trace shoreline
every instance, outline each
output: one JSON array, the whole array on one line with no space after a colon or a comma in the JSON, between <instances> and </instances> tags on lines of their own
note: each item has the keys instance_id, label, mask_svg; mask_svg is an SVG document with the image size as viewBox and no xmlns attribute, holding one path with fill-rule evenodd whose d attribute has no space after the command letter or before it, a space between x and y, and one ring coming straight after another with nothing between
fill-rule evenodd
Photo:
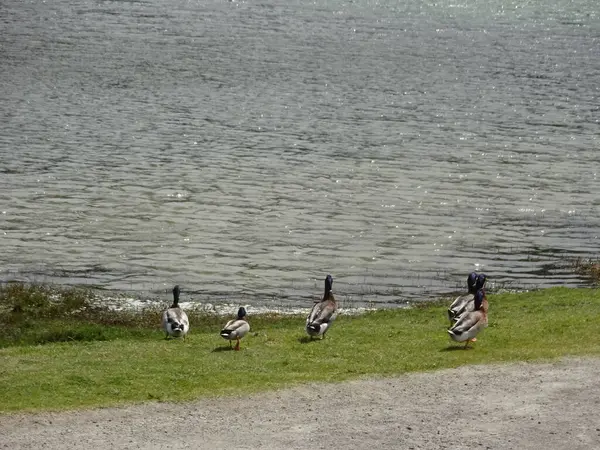
<instances>
[{"instance_id":1,"label":"shoreline","mask_svg":"<svg viewBox=\"0 0 600 450\"><path fill-rule=\"evenodd\" d=\"M105 290L84 285L80 285L27 282L14 280L0 282L0 287L20 284L28 286L44 286L57 291L57 295L62 291L75 290L91 292L89 299L94 306L105 308L117 312L139 312L163 309L171 304L172 300L171 289L166 289L160 294L150 292L146 294L136 292ZM267 314L290 315L305 315L309 313L314 303L320 300L320 295L316 294L305 298L303 303L308 306L300 306L296 304L285 305L282 301L272 306L273 301L266 301L262 304L246 301L233 302L228 300L208 302L203 301L185 300L191 295L183 291L183 300L178 303L184 310L195 313L222 316L235 315L239 307L243 306L255 315ZM373 311L386 310L405 309L417 306L434 305L451 301L465 292L459 291L450 291L446 293L417 300L408 298L399 300L395 303L378 306L354 306L358 304L375 305L376 302L360 302L346 299L346 294L334 292L341 314L348 315L358 315ZM552 288L541 287L526 289L486 289L487 293L492 295L501 294L524 293ZM596 288L594 284L583 286L571 288L573 289Z\"/></svg>"}]
</instances>

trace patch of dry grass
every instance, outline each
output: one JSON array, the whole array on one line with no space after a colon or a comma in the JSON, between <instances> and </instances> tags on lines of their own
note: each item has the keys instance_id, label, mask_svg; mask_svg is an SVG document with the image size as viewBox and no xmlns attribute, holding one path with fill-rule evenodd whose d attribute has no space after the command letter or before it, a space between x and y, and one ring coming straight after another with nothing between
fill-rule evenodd
<instances>
[{"instance_id":1,"label":"patch of dry grass","mask_svg":"<svg viewBox=\"0 0 600 450\"><path fill-rule=\"evenodd\" d=\"M573 267L575 272L588 278L594 283L600 283L600 260L577 258L573 263Z\"/></svg>"}]
</instances>

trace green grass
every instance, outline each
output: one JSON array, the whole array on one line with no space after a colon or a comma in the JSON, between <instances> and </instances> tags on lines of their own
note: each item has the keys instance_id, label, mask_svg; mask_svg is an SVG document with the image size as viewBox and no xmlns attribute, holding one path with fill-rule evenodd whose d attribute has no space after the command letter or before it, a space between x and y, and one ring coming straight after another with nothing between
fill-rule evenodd
<instances>
[{"instance_id":1,"label":"green grass","mask_svg":"<svg viewBox=\"0 0 600 450\"><path fill-rule=\"evenodd\" d=\"M447 335L446 302L400 310L383 310L359 316L339 316L324 340L308 341L303 331L304 317L249 316L252 332L243 340L241 352L229 351L228 343L220 338L218 332L224 320L213 316L193 315L191 332L187 340L164 340L158 326L158 311L146 312L136 319L127 313L113 313L103 310L95 311L101 319L96 319L91 308L84 314L76 312L82 308L64 308L57 317L49 313L37 314L37 309L12 311L14 298L0 291L0 306L5 308L0 362L0 412L67 409L148 401L182 401L201 397L248 393L317 381L330 382L369 376L386 376L472 364L560 358L564 356L600 355L600 290L554 288L535 292L488 295L490 306L490 323L472 350L463 350L451 343ZM22 329L22 320L29 320L29 326L22 334L14 333L14 328ZM37 308L49 307L42 301Z\"/></svg>"}]
</instances>

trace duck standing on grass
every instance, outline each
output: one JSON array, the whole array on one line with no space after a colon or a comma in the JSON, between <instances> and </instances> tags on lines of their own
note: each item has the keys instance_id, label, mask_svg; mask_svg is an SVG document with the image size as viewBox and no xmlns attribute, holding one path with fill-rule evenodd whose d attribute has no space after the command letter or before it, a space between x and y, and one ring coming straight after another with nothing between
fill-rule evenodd
<instances>
[{"instance_id":1,"label":"duck standing on grass","mask_svg":"<svg viewBox=\"0 0 600 450\"><path fill-rule=\"evenodd\" d=\"M464 313L470 312L474 310L474 297L476 292L481 289L484 289L487 278L486 274L475 274L476 278L475 283L472 289L472 294L465 295L463 301L458 301L462 296L456 299L448 311L451 322L452 325L457 322ZM452 310L452 317L450 317L450 314ZM474 274L473 272L470 276Z\"/></svg>"},{"instance_id":2,"label":"duck standing on grass","mask_svg":"<svg viewBox=\"0 0 600 450\"><path fill-rule=\"evenodd\" d=\"M476 285L478 277L477 272L473 272L468 275L467 284L468 290L466 294L461 295L455 299L448 309L448 316L452 326L458 319L468 303L472 301L476 292Z\"/></svg>"},{"instance_id":3,"label":"duck standing on grass","mask_svg":"<svg viewBox=\"0 0 600 450\"><path fill-rule=\"evenodd\" d=\"M179 301L180 289L177 284L172 290L174 299L171 307L164 311L162 317L162 326L166 333L165 339L169 339L169 336L176 337L183 337L184 339L189 330L189 320L187 315L178 305Z\"/></svg>"},{"instance_id":4,"label":"duck standing on grass","mask_svg":"<svg viewBox=\"0 0 600 450\"><path fill-rule=\"evenodd\" d=\"M321 336L322 339L336 317L337 309L337 304L332 293L332 287L333 279L331 275L327 275L325 279L325 290L322 300L314 305L307 318L306 323L306 330L311 339L316 336Z\"/></svg>"},{"instance_id":5,"label":"duck standing on grass","mask_svg":"<svg viewBox=\"0 0 600 450\"><path fill-rule=\"evenodd\" d=\"M449 335L454 341L461 342L465 342L465 348L467 348L469 342L475 342L477 334L484 328L487 327L488 321L487 313L488 311L488 302L484 290L480 289L475 293L474 302L474 310L469 312L465 312L458 320L448 331Z\"/></svg>"},{"instance_id":6,"label":"duck standing on grass","mask_svg":"<svg viewBox=\"0 0 600 450\"><path fill-rule=\"evenodd\" d=\"M240 307L238 311L237 318L229 321L221 331L220 334L223 338L230 341L230 347L234 339L237 341L234 350L239 351L240 349L240 339L244 337L250 330L250 326L246 319L246 311L244 307Z\"/></svg>"}]
</instances>

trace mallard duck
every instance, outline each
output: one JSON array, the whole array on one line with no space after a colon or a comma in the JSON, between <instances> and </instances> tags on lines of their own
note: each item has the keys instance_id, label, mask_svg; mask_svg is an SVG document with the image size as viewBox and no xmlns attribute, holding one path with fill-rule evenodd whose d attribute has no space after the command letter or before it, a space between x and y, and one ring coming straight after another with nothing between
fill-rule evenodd
<instances>
[{"instance_id":1,"label":"mallard duck","mask_svg":"<svg viewBox=\"0 0 600 450\"><path fill-rule=\"evenodd\" d=\"M473 288L473 293L470 298L467 296L465 301L461 304L457 304L455 308L450 307L454 315L450 320L452 326L464 313L470 312L474 310L474 305L475 293L480 289L485 289L485 283L487 280L487 275L481 272L477 277L477 279ZM450 316L450 312L448 312L448 316Z\"/></svg>"},{"instance_id":2,"label":"mallard duck","mask_svg":"<svg viewBox=\"0 0 600 450\"><path fill-rule=\"evenodd\" d=\"M184 339L189 330L189 320L187 314L179 307L178 302L179 304L180 289L177 284L173 289L173 303L170 308L164 311L162 317L162 326L166 333L166 340L169 336L176 337L183 337Z\"/></svg>"},{"instance_id":3,"label":"mallard duck","mask_svg":"<svg viewBox=\"0 0 600 450\"><path fill-rule=\"evenodd\" d=\"M229 321L224 327L219 334L224 338L230 341L230 348L232 344L232 340L236 340L236 346L233 348L237 351L241 350L240 349L240 339L244 337L250 330L250 326L246 319L246 310L244 307L240 307L238 311L237 318Z\"/></svg>"},{"instance_id":4,"label":"mallard duck","mask_svg":"<svg viewBox=\"0 0 600 450\"><path fill-rule=\"evenodd\" d=\"M472 301L476 290L476 285L478 278L478 274L475 272L473 272L468 275L467 282L467 286L468 290L467 293L459 296L454 300L448 309L448 316L451 323L452 324L456 322L468 303Z\"/></svg>"},{"instance_id":5,"label":"mallard duck","mask_svg":"<svg viewBox=\"0 0 600 450\"><path fill-rule=\"evenodd\" d=\"M333 279L331 275L327 275L325 279L325 288L323 298L320 302L315 303L308 316L306 322L306 330L309 336L313 337L318 336L324 337L331 324L336 317L337 313L337 304L332 293L332 287Z\"/></svg>"},{"instance_id":6,"label":"mallard duck","mask_svg":"<svg viewBox=\"0 0 600 450\"><path fill-rule=\"evenodd\" d=\"M467 348L469 342L475 342L477 334L484 328L487 327L488 321L487 313L488 311L488 303L484 289L480 289L475 293L474 300L474 310L472 311L463 313L456 323L448 330L449 335L454 341L461 342L465 342L465 348Z\"/></svg>"}]
</instances>

